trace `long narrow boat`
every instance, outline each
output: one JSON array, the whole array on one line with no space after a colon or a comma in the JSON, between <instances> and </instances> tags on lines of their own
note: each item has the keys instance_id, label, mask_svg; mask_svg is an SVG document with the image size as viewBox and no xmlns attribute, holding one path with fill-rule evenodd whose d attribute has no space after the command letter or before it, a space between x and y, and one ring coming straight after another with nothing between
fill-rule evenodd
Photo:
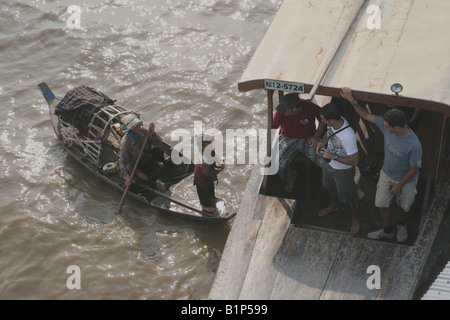
<instances>
[{"instance_id":1,"label":"long narrow boat","mask_svg":"<svg viewBox=\"0 0 450 320\"><path fill-rule=\"evenodd\" d=\"M269 142L271 138L273 106L287 92L295 92L321 106L330 101L336 102L357 134L360 159L357 177L360 188L366 193L360 207L361 231L356 237L349 234L350 214L344 211L318 218L317 211L327 206L328 194L321 186L321 170L301 155L293 162L299 173L293 193L285 194L278 175L261 175L261 167L256 166L248 183L241 206L228 238L210 294L209 299L416 299L419 295L429 254L444 214L449 210L450 188L450 132L447 118L450 113L450 61L447 56L450 51L450 1L408 0L365 1L359 0L314 0L308 1L284 0L271 25L238 84L239 91L264 90L268 108L267 122ZM408 241L402 244L395 241L378 241L367 239L367 233L382 228L379 213L374 204L377 176L384 158L383 136L376 126L361 119L340 94L341 87L350 87L356 100L374 114L381 115L393 105L420 116L412 126L422 143L423 156L416 200L408 218ZM272 151L269 143L267 155Z\"/></svg>"},{"instance_id":2,"label":"long narrow boat","mask_svg":"<svg viewBox=\"0 0 450 320\"><path fill-rule=\"evenodd\" d=\"M123 193L126 187L125 182L120 172L118 165L120 145L123 134L121 130L122 125L121 118L129 114L140 115L119 105L102 93L86 86L81 86L68 91L63 99L58 99L44 81L38 85L49 106L49 111L52 125L56 135L62 142L67 152L89 172L112 187ZM193 184L194 163L177 152L178 159L182 159L181 164L176 164L172 161L173 149L166 143L160 146L164 149L166 162L165 167L157 179L148 183L136 179L127 193L129 197L139 201L163 213L182 218L210 222L221 222L229 220L235 216L235 212L230 212L224 199L216 204L217 210L211 214L202 211Z\"/></svg>"}]
</instances>

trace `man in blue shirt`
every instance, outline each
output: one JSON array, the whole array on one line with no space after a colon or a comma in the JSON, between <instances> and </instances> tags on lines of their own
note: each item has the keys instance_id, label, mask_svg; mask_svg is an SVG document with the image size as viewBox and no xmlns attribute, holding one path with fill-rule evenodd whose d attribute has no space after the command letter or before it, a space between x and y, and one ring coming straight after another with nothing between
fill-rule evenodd
<instances>
[{"instance_id":1,"label":"man in blue shirt","mask_svg":"<svg viewBox=\"0 0 450 320\"><path fill-rule=\"evenodd\" d=\"M413 131L406 125L407 119L402 111L395 109L390 110L385 113L383 117L371 114L354 99L349 88L341 88L341 96L351 103L357 113L364 119L375 124L380 129L384 136L384 149L385 157L377 186L375 205L379 208L381 217L383 224L383 228L367 235L371 239L393 239L395 236L392 220L392 216L390 208L390 202L395 195L401 211L398 221L397 228L397 241L402 242L406 241L408 237L406 227L406 215L410 210L415 199L419 168L421 168L422 148L420 141Z\"/></svg>"}]
</instances>

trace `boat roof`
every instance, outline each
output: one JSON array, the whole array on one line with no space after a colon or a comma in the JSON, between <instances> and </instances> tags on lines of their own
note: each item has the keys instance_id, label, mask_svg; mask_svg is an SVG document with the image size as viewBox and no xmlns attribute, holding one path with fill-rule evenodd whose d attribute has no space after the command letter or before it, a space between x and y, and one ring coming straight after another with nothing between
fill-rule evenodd
<instances>
[{"instance_id":1,"label":"boat roof","mask_svg":"<svg viewBox=\"0 0 450 320\"><path fill-rule=\"evenodd\" d=\"M311 0L307 1L291 0L284 0L270 27L256 51L239 84L240 91L264 88L264 79L280 80L304 83L307 93L319 81L322 72L327 71L316 94L339 96L339 89L344 86L352 88L356 99L371 102L390 103L427 109L450 115L450 109L450 22L450 0ZM404 90L397 96L392 93L391 88L394 83L400 83Z\"/></svg>"}]
</instances>

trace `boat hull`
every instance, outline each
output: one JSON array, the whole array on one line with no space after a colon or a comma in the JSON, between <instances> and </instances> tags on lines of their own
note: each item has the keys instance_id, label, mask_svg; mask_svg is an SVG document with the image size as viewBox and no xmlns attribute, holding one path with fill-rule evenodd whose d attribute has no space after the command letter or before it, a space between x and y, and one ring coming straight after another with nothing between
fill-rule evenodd
<instances>
[{"instance_id":1,"label":"boat hull","mask_svg":"<svg viewBox=\"0 0 450 320\"><path fill-rule=\"evenodd\" d=\"M217 206L216 212L209 214L202 212L195 193L191 192L196 188L191 184L186 184L186 179L191 181L194 170L194 165L185 159L181 164L175 165L171 159L172 149L167 143L163 143L166 161L166 168L159 179L159 183L166 190L159 190L155 181L148 183L137 181L128 189L127 196L144 204L150 208L174 217L198 221L213 222L224 222L234 217L235 213L230 211L225 202ZM44 82L38 85L48 103L51 122L56 135L72 158L85 168L89 173L123 194L126 188L125 181L121 175L120 170L110 172L103 170L106 163L117 163L119 158L117 149L107 141L94 141L93 144L101 144L100 146L94 145L99 151L97 160L94 156L94 161L88 157L86 150L91 146L83 140L77 138L69 140L64 138L64 130L67 130L67 124L61 124L61 119L54 114L57 103L56 97ZM182 196L187 192L176 187L181 184L186 189L193 189L186 193L191 196L188 200ZM126 113L122 106L120 114ZM111 125L111 119L106 124ZM180 191L177 195L174 190ZM116 146L121 144L116 141Z\"/></svg>"}]
</instances>

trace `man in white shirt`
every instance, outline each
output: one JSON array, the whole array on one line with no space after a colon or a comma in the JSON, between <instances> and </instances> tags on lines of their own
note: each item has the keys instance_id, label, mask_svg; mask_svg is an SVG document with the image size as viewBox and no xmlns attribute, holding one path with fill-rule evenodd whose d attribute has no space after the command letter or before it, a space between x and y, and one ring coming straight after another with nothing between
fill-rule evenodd
<instances>
[{"instance_id":1,"label":"man in white shirt","mask_svg":"<svg viewBox=\"0 0 450 320\"><path fill-rule=\"evenodd\" d=\"M359 155L356 137L354 130L350 127L346 119L342 117L338 105L330 103L321 108L320 112L322 120L327 126L327 133L317 147L316 152L321 153L323 158L328 162L322 169L322 184L325 189L329 191L330 201L330 205L319 211L318 215L322 217L339 210L342 206L350 209L352 214L352 222L350 230L350 234L357 234L360 229L360 220L358 210L358 205L357 186L355 182L355 167L359 162Z\"/></svg>"}]
</instances>

